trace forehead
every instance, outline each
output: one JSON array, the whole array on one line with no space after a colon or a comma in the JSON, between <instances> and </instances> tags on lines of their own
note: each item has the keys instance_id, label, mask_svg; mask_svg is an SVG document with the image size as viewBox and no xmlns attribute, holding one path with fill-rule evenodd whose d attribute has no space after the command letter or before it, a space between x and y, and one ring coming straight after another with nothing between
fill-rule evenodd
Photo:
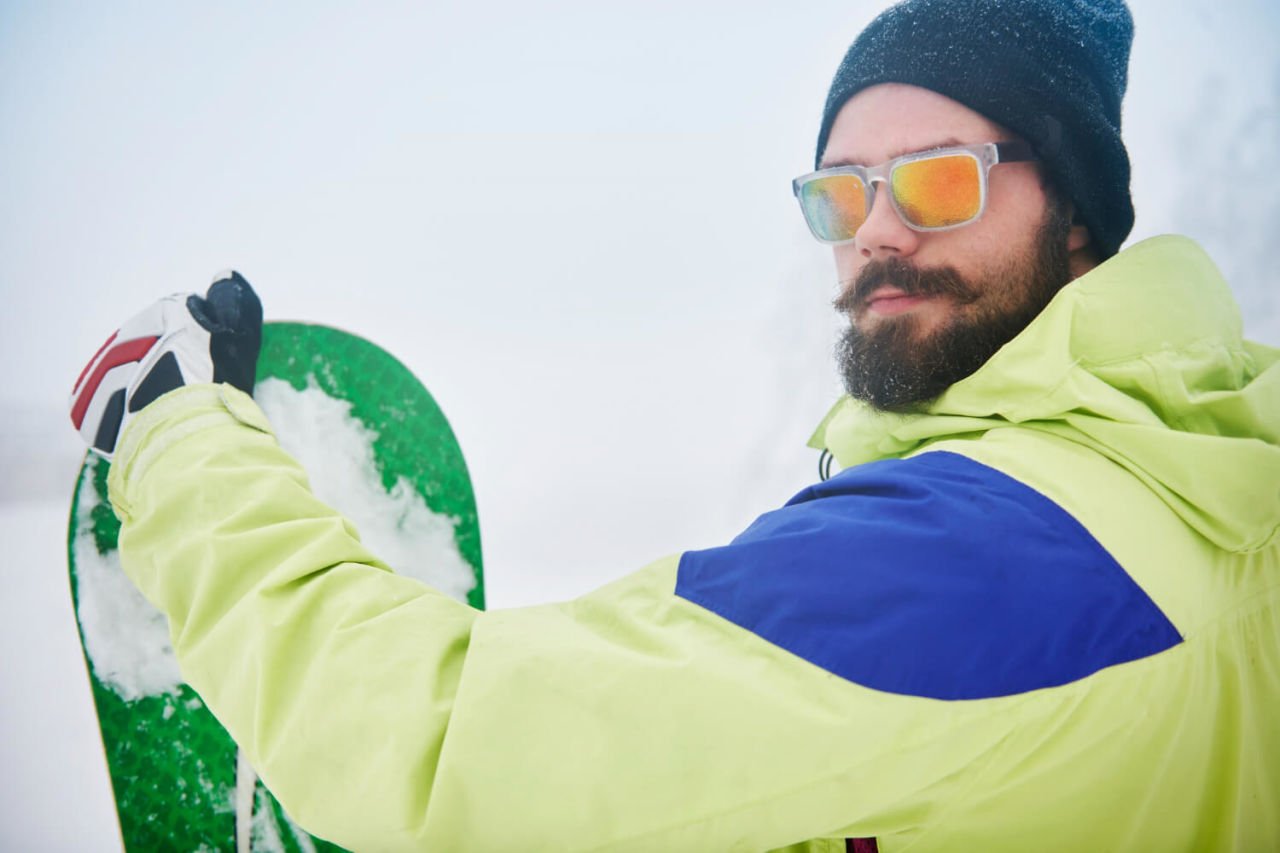
<instances>
[{"instance_id":1,"label":"forehead","mask_svg":"<svg viewBox=\"0 0 1280 853\"><path fill-rule=\"evenodd\" d=\"M960 103L936 92L907 84L887 83L869 87L859 92L843 105L833 124L822 160L823 167L848 164L874 165L904 154L936 147L973 144L1014 139L1014 135L999 125Z\"/></svg>"}]
</instances>

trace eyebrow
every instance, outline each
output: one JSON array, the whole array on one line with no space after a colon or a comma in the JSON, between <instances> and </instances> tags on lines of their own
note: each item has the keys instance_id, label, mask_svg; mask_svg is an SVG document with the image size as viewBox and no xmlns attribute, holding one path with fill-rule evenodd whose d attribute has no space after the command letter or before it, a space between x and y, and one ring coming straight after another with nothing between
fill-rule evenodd
<instances>
[{"instance_id":1,"label":"eyebrow","mask_svg":"<svg viewBox=\"0 0 1280 853\"><path fill-rule=\"evenodd\" d=\"M932 145L919 148L915 147L893 151L884 162L909 154L921 153L951 147L963 145L961 141L953 137L948 137ZM818 168L823 169L854 165L863 166L871 165L856 159L850 158L831 161L823 161Z\"/></svg>"}]
</instances>

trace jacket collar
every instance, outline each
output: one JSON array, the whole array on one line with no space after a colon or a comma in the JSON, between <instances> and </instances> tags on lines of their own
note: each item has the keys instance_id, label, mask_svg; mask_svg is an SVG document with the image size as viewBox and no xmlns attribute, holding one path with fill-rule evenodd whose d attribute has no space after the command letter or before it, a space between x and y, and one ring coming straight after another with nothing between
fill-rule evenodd
<instances>
[{"instance_id":1,"label":"jacket collar","mask_svg":"<svg viewBox=\"0 0 1280 853\"><path fill-rule=\"evenodd\" d=\"M932 441L1018 425L1070 435L1138 473L1205 535L1231 550L1249 550L1280 535L1280 417L1280 351L1244 341L1239 310L1225 282L1209 257L1190 239L1165 235L1134 245L1064 287L1034 321L979 369L936 399L906 414L886 414L847 397L840 400L823 420L809 444L829 450L842 467L906 455L925 448ZM1202 482L1188 460L1210 463L1219 465L1217 481L1230 486L1210 499L1217 508L1206 522Z\"/></svg>"}]
</instances>

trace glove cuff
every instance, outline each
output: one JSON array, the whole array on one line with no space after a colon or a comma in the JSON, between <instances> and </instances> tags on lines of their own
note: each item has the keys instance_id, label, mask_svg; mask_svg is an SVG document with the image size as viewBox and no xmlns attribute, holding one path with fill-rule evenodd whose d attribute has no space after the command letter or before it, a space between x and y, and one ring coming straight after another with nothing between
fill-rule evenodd
<instances>
[{"instance_id":1,"label":"glove cuff","mask_svg":"<svg viewBox=\"0 0 1280 853\"><path fill-rule=\"evenodd\" d=\"M131 485L141 479L152 464L163 452L191 435L220 427L249 427L274 438L274 431L265 415L251 397L229 384L191 384L166 393L130 419L118 441L108 479L108 494L117 516L124 520L129 514Z\"/></svg>"}]
</instances>

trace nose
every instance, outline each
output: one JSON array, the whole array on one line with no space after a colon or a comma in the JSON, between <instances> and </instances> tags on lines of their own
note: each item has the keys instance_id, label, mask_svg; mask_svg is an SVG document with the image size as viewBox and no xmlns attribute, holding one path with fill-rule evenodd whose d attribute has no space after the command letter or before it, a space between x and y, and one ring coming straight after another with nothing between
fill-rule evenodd
<instances>
[{"instance_id":1,"label":"nose","mask_svg":"<svg viewBox=\"0 0 1280 853\"><path fill-rule=\"evenodd\" d=\"M893 207L888 188L881 184L875 193L871 210L866 220L855 234L854 246L865 260L884 260L890 257L907 257L914 253L919 243L920 234L907 226Z\"/></svg>"}]
</instances>

